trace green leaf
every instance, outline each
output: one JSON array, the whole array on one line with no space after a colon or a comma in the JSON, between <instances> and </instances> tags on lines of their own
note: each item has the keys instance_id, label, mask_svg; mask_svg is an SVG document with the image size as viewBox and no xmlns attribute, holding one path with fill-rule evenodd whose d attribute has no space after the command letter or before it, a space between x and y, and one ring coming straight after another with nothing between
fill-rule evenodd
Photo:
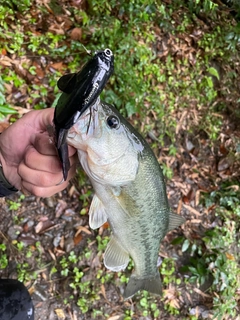
<instances>
[{"instance_id":1,"label":"green leaf","mask_svg":"<svg viewBox=\"0 0 240 320\"><path fill-rule=\"evenodd\" d=\"M210 67L208 70L209 73L214 76L219 80L220 80L219 74L217 70L213 67Z\"/></svg>"},{"instance_id":2,"label":"green leaf","mask_svg":"<svg viewBox=\"0 0 240 320\"><path fill-rule=\"evenodd\" d=\"M3 105L1 106L0 107L0 113L9 114L16 114L17 112L16 110L12 108L7 105Z\"/></svg>"},{"instance_id":3,"label":"green leaf","mask_svg":"<svg viewBox=\"0 0 240 320\"><path fill-rule=\"evenodd\" d=\"M190 243L188 239L186 239L183 244L182 247L182 252L185 252L189 247Z\"/></svg>"}]
</instances>

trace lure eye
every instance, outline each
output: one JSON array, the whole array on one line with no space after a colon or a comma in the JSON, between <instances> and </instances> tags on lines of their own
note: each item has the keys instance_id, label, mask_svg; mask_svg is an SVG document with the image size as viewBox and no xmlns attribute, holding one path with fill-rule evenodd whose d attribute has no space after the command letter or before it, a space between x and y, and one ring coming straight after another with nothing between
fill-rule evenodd
<instances>
[{"instance_id":1,"label":"lure eye","mask_svg":"<svg viewBox=\"0 0 240 320\"><path fill-rule=\"evenodd\" d=\"M113 115L112 115L108 117L107 120L107 125L112 129L117 129L119 126L120 122L118 118L119 117L117 117Z\"/></svg>"},{"instance_id":2,"label":"lure eye","mask_svg":"<svg viewBox=\"0 0 240 320\"><path fill-rule=\"evenodd\" d=\"M106 48L104 51L104 52L107 57L111 57L112 55L112 51L110 49Z\"/></svg>"}]
</instances>

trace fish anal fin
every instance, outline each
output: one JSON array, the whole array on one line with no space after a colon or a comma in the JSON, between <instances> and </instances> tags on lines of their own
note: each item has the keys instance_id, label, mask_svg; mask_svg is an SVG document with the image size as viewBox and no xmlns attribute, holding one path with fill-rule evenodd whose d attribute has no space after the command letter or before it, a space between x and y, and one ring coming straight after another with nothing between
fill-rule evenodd
<instances>
[{"instance_id":1,"label":"fish anal fin","mask_svg":"<svg viewBox=\"0 0 240 320\"><path fill-rule=\"evenodd\" d=\"M113 235L109 242L106 250L104 254L104 264L106 268L111 270L112 271L118 272L125 269L127 266L129 262L129 255L121 246L115 238Z\"/></svg>"},{"instance_id":2,"label":"fish anal fin","mask_svg":"<svg viewBox=\"0 0 240 320\"><path fill-rule=\"evenodd\" d=\"M103 205L101 201L97 196L98 195L94 195L89 211L89 224L92 229L96 229L100 227L107 221L107 217L104 206Z\"/></svg>"},{"instance_id":3,"label":"fish anal fin","mask_svg":"<svg viewBox=\"0 0 240 320\"><path fill-rule=\"evenodd\" d=\"M179 215L174 213L170 212L169 218L169 222L168 231L172 230L176 228L182 224L185 223L185 219Z\"/></svg>"},{"instance_id":4,"label":"fish anal fin","mask_svg":"<svg viewBox=\"0 0 240 320\"><path fill-rule=\"evenodd\" d=\"M160 277L158 273L155 277L141 278L136 277L134 274L130 277L129 281L123 295L124 299L128 299L130 298L140 290L145 290L153 294L160 295L162 294L162 286Z\"/></svg>"}]
</instances>

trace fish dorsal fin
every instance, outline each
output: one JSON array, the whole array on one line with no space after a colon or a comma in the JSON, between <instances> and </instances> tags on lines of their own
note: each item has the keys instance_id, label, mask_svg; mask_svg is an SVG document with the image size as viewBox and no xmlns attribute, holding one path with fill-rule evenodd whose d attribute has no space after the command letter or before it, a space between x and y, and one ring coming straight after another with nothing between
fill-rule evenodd
<instances>
[{"instance_id":1,"label":"fish dorsal fin","mask_svg":"<svg viewBox=\"0 0 240 320\"><path fill-rule=\"evenodd\" d=\"M176 228L185 222L185 219L179 215L172 212L170 212L169 217L169 222L168 231L172 230Z\"/></svg>"},{"instance_id":2,"label":"fish dorsal fin","mask_svg":"<svg viewBox=\"0 0 240 320\"><path fill-rule=\"evenodd\" d=\"M118 272L125 269L127 266L129 262L129 255L122 247L118 242L114 236L112 236L106 250L104 254L104 266L112 271Z\"/></svg>"},{"instance_id":3,"label":"fish dorsal fin","mask_svg":"<svg viewBox=\"0 0 240 320\"><path fill-rule=\"evenodd\" d=\"M75 86L76 82L76 73L69 73L71 74L64 75L57 81L57 85L60 90L68 94L72 92Z\"/></svg>"},{"instance_id":4,"label":"fish dorsal fin","mask_svg":"<svg viewBox=\"0 0 240 320\"><path fill-rule=\"evenodd\" d=\"M94 195L89 211L89 224L92 229L96 229L103 225L107 220L107 217L104 206L103 205L99 198L95 195Z\"/></svg>"}]
</instances>

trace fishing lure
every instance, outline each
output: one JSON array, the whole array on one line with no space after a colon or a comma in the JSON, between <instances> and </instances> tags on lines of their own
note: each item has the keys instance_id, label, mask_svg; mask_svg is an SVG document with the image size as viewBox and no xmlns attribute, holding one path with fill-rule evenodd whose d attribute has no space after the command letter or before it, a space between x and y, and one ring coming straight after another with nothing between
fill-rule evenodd
<instances>
[{"instance_id":1,"label":"fishing lure","mask_svg":"<svg viewBox=\"0 0 240 320\"><path fill-rule=\"evenodd\" d=\"M53 122L55 127L56 137L56 144L58 152L62 165L64 181L66 180L70 166L68 155L68 149L66 141L68 131L77 121L83 112L93 104L99 96L104 88L114 69L114 57L112 51L108 48L101 51L97 51L94 55L83 67L79 72L65 75L60 78L57 83L59 89L63 92L58 101L55 109Z\"/></svg>"}]
</instances>

